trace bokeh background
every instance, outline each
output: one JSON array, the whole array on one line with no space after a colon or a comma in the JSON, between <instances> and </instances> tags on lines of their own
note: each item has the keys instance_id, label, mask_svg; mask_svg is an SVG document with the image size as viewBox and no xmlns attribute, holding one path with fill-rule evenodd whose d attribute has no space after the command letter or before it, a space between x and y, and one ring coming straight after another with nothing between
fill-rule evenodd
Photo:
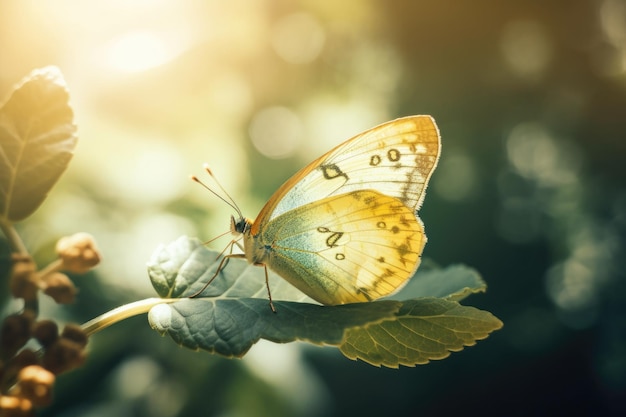
<instances>
[{"instance_id":1,"label":"bokeh background","mask_svg":"<svg viewBox=\"0 0 626 417\"><path fill-rule=\"evenodd\" d=\"M13 85L34 68L52 64L60 67L69 86L80 139L71 166L36 215L20 224L19 231L41 265L52 259L57 237L85 230L96 237L105 259L94 274L75 280L81 291L76 305L60 308L42 298L42 316L81 323L118 305L153 295L144 267L154 248L185 233L206 240L228 230L231 209L188 179L207 162L247 215L253 218L275 189L302 165L350 136L384 121L409 114L431 114L437 119L443 137L443 153L421 212L429 239L423 257L442 266L460 262L478 269L489 285L488 293L470 297L465 303L494 312L506 326L484 341L442 361L400 370L380 369L346 359L334 348L259 343L243 360L231 360L182 349L149 329L145 316L127 320L92 337L87 365L58 379L55 402L42 416L291 416L624 415L626 386L625 230L626 213L626 1L451 1L208 0L0 1L0 97L6 97ZM9 303L4 312L20 306Z\"/></svg>"}]
</instances>

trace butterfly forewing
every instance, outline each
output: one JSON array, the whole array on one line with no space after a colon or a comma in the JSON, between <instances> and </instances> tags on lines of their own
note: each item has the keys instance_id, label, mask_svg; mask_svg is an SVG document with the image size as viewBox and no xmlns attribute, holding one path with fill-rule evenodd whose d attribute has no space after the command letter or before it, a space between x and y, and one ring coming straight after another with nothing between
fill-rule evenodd
<instances>
[{"instance_id":1,"label":"butterfly forewing","mask_svg":"<svg viewBox=\"0 0 626 417\"><path fill-rule=\"evenodd\" d=\"M332 150L304 168L282 186L258 216L254 232L260 228L263 222L274 218L294 208L314 202L333 195L338 195L360 190L369 189L378 191L382 194L398 198L407 207L417 210L421 204L425 188L438 160L440 148L439 132L431 116L411 116L385 123L358 135Z\"/></svg>"},{"instance_id":2,"label":"butterfly forewing","mask_svg":"<svg viewBox=\"0 0 626 417\"><path fill-rule=\"evenodd\" d=\"M257 237L247 236L248 242L258 248L267 248L264 262L288 281L315 300L330 305L373 300L392 293L404 285L417 268L426 239L421 222L410 209L397 199L368 190L351 192L319 200L297 208L270 221Z\"/></svg>"}]
</instances>

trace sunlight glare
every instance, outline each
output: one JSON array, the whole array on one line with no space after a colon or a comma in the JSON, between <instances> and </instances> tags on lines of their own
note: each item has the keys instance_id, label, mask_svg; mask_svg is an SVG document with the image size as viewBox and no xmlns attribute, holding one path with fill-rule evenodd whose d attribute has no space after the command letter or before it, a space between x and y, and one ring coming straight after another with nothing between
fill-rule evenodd
<instances>
[{"instance_id":1,"label":"sunlight glare","mask_svg":"<svg viewBox=\"0 0 626 417\"><path fill-rule=\"evenodd\" d=\"M243 362L252 373L266 382L277 388L296 411L294 414L310 416L317 415L327 415L330 397L323 382L316 373L307 363L302 354L302 346L298 344L278 344L261 339L246 355Z\"/></svg>"},{"instance_id":2,"label":"sunlight glare","mask_svg":"<svg viewBox=\"0 0 626 417\"><path fill-rule=\"evenodd\" d=\"M548 186L571 184L578 181L578 173L580 166L580 156L577 148L567 141L558 140L552 136L542 124L533 122L526 122L519 124L512 129L507 139L506 145L508 158L511 164L522 177L536 181L541 184Z\"/></svg>"},{"instance_id":3,"label":"sunlight glare","mask_svg":"<svg viewBox=\"0 0 626 417\"><path fill-rule=\"evenodd\" d=\"M272 43L275 52L283 59L287 62L295 64L306 64L315 60L322 51L326 37L324 29L317 20L307 13L295 13L278 21L273 30Z\"/></svg>"},{"instance_id":4,"label":"sunlight glare","mask_svg":"<svg viewBox=\"0 0 626 417\"><path fill-rule=\"evenodd\" d=\"M556 305L562 309L567 310L575 310L584 308L597 301L597 287L594 280L593 271L588 267L573 257L559 264L555 265L548 271L546 279L547 292Z\"/></svg>"},{"instance_id":5,"label":"sunlight glare","mask_svg":"<svg viewBox=\"0 0 626 417\"><path fill-rule=\"evenodd\" d=\"M177 56L180 52L175 46L175 42L169 42L162 36L154 32L146 31L138 31L124 34L117 37L110 42L106 47L106 62L109 67L121 72L139 72L165 64Z\"/></svg>"},{"instance_id":6,"label":"sunlight glare","mask_svg":"<svg viewBox=\"0 0 626 417\"><path fill-rule=\"evenodd\" d=\"M280 159L288 157L294 154L301 144L304 135L302 123L299 117L291 110L284 107L277 106L264 109L258 112L254 117L250 125L249 131L252 142L255 147L260 153L269 158Z\"/></svg>"},{"instance_id":7,"label":"sunlight glare","mask_svg":"<svg viewBox=\"0 0 626 417\"><path fill-rule=\"evenodd\" d=\"M501 52L505 61L513 73L522 78L534 80L542 76L546 71L552 58L553 52L553 47L552 42L547 32L539 22L533 21L520 20L511 22L505 26L500 42Z\"/></svg>"},{"instance_id":8,"label":"sunlight glare","mask_svg":"<svg viewBox=\"0 0 626 417\"><path fill-rule=\"evenodd\" d=\"M381 101L377 101L367 96L353 96L348 99L341 98L328 92L321 92L307 100L306 106L302 111L307 137L311 139L302 144L299 154L304 158L313 155L320 155L357 134L382 122L391 118Z\"/></svg>"}]
</instances>

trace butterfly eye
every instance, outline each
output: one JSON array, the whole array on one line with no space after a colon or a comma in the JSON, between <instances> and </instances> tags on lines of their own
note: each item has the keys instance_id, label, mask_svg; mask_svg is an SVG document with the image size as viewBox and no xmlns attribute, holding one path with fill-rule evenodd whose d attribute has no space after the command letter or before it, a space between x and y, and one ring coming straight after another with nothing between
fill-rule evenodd
<instances>
[{"instance_id":1,"label":"butterfly eye","mask_svg":"<svg viewBox=\"0 0 626 417\"><path fill-rule=\"evenodd\" d=\"M248 218L240 217L236 220L234 216L231 216L231 233L235 235L243 234L249 230L251 226L251 222Z\"/></svg>"},{"instance_id":2,"label":"butterfly eye","mask_svg":"<svg viewBox=\"0 0 626 417\"><path fill-rule=\"evenodd\" d=\"M234 216L230 216L230 232L234 235L241 235L249 232L252 227L252 220L245 217L239 217L236 221Z\"/></svg>"}]
</instances>

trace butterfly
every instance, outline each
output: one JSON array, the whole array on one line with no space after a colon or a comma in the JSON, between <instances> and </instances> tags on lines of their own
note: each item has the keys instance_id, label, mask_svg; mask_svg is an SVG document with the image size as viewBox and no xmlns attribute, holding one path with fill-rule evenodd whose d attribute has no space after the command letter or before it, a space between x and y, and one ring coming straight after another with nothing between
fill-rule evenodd
<instances>
[{"instance_id":1,"label":"butterfly","mask_svg":"<svg viewBox=\"0 0 626 417\"><path fill-rule=\"evenodd\" d=\"M267 272L268 267L305 294L322 304L329 305L371 301L392 294L405 285L418 267L426 239L422 222L417 214L425 195L425 190L439 159L441 145L438 127L431 116L421 115L406 117L387 122L354 136L304 167L278 189L262 209L254 221L243 216L237 208L239 218L231 217L231 232L243 241L243 254L226 255L223 260L232 257L245 257L249 263L265 267L270 306L274 312Z\"/></svg>"}]
</instances>

